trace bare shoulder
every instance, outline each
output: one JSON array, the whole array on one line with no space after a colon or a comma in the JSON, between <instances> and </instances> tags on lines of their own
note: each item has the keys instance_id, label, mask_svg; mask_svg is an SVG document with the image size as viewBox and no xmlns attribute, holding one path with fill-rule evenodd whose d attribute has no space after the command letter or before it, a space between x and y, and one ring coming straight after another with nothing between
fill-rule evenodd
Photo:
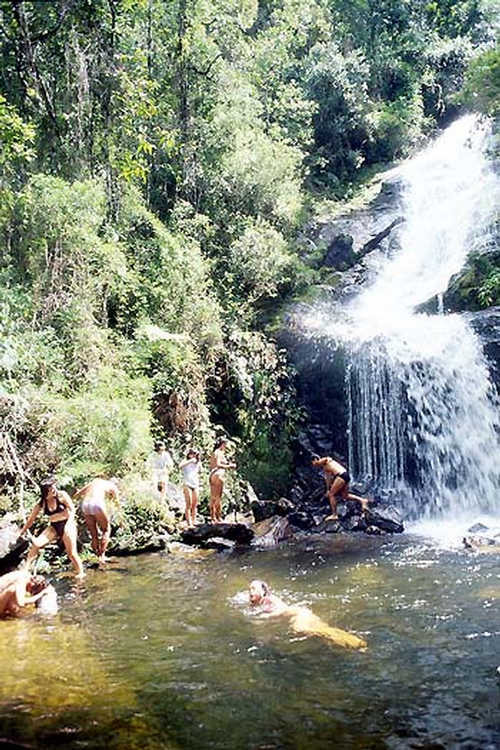
<instances>
[{"instance_id":1,"label":"bare shoulder","mask_svg":"<svg viewBox=\"0 0 500 750\"><path fill-rule=\"evenodd\" d=\"M64 490L59 490L58 493L58 497L63 503L68 504L72 504L72 501L68 493Z\"/></svg>"}]
</instances>

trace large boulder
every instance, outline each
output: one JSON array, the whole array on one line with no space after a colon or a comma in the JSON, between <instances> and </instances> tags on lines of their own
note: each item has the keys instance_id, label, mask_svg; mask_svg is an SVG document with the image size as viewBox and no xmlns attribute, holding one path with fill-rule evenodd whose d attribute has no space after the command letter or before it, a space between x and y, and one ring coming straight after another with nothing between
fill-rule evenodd
<instances>
[{"instance_id":1,"label":"large boulder","mask_svg":"<svg viewBox=\"0 0 500 750\"><path fill-rule=\"evenodd\" d=\"M294 510L294 504L285 498L281 498L275 501L262 501L257 498L251 503L251 507L256 523L272 516L285 516Z\"/></svg>"},{"instance_id":2,"label":"large boulder","mask_svg":"<svg viewBox=\"0 0 500 750\"><path fill-rule=\"evenodd\" d=\"M181 539L183 543L190 545L197 545L204 546L211 538L216 537L229 540L242 545L249 545L254 537L254 530L245 524L237 523L233 524L229 523L216 523L214 524L204 524L185 530L181 533Z\"/></svg>"},{"instance_id":3,"label":"large boulder","mask_svg":"<svg viewBox=\"0 0 500 750\"><path fill-rule=\"evenodd\" d=\"M254 535L253 545L259 547L272 547L292 537L294 532L288 519L282 516L275 516L256 523L252 527Z\"/></svg>"},{"instance_id":4,"label":"large boulder","mask_svg":"<svg viewBox=\"0 0 500 750\"><path fill-rule=\"evenodd\" d=\"M401 512L396 506L391 505L386 507L379 506L375 509L371 508L366 511L365 516L367 526L374 526L380 528L381 530L393 533L402 533L404 529Z\"/></svg>"}]
</instances>

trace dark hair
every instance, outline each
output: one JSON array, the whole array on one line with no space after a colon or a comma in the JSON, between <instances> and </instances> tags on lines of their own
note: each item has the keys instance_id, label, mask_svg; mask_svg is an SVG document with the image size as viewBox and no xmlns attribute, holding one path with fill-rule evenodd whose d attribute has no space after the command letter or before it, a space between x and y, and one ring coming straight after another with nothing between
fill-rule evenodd
<instances>
[{"instance_id":1,"label":"dark hair","mask_svg":"<svg viewBox=\"0 0 500 750\"><path fill-rule=\"evenodd\" d=\"M319 460L320 458L320 456L319 455L315 453L311 453L311 461Z\"/></svg>"},{"instance_id":2,"label":"dark hair","mask_svg":"<svg viewBox=\"0 0 500 750\"><path fill-rule=\"evenodd\" d=\"M156 450L158 450L163 447L164 448L166 449L166 445L165 441L160 441L156 443Z\"/></svg>"},{"instance_id":3,"label":"dark hair","mask_svg":"<svg viewBox=\"0 0 500 750\"><path fill-rule=\"evenodd\" d=\"M53 486L57 485L57 479L54 477L49 477L44 480L40 483L41 497L41 502L45 505L49 491Z\"/></svg>"},{"instance_id":4,"label":"dark hair","mask_svg":"<svg viewBox=\"0 0 500 750\"><path fill-rule=\"evenodd\" d=\"M186 458L190 458L190 455L194 455L198 460L200 456L200 451L195 447L191 447L187 449Z\"/></svg>"},{"instance_id":5,"label":"dark hair","mask_svg":"<svg viewBox=\"0 0 500 750\"><path fill-rule=\"evenodd\" d=\"M215 450L219 449L222 445L223 444L227 444L227 438L223 437L225 436L220 436L220 437L216 439L214 449Z\"/></svg>"},{"instance_id":6,"label":"dark hair","mask_svg":"<svg viewBox=\"0 0 500 750\"><path fill-rule=\"evenodd\" d=\"M46 579L40 575L32 575L27 582L26 587L30 594L37 594L39 593L48 586Z\"/></svg>"}]
</instances>

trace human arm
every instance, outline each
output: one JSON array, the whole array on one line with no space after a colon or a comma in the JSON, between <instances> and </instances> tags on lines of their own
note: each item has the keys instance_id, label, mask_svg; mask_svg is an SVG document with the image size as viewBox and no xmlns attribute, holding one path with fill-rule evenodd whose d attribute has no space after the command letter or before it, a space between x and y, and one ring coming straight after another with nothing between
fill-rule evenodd
<instances>
[{"instance_id":1,"label":"human arm","mask_svg":"<svg viewBox=\"0 0 500 750\"><path fill-rule=\"evenodd\" d=\"M194 457L191 457L184 460L179 463L179 466L181 469L191 463L197 463L198 461L198 459Z\"/></svg>"},{"instance_id":2,"label":"human arm","mask_svg":"<svg viewBox=\"0 0 500 750\"><path fill-rule=\"evenodd\" d=\"M21 536L31 527L38 516L41 510L41 504L39 501L34 507L29 517L24 525L19 532L19 536Z\"/></svg>"},{"instance_id":3,"label":"human arm","mask_svg":"<svg viewBox=\"0 0 500 750\"><path fill-rule=\"evenodd\" d=\"M324 457L322 458L313 459L312 461L312 465L315 466L320 467L324 467L331 459L328 457Z\"/></svg>"},{"instance_id":4,"label":"human arm","mask_svg":"<svg viewBox=\"0 0 500 750\"><path fill-rule=\"evenodd\" d=\"M64 491L59 491L58 496L60 503L64 505L65 509L56 513L50 515L50 521L53 522L63 521L75 516L76 512L75 507L69 495Z\"/></svg>"}]
</instances>

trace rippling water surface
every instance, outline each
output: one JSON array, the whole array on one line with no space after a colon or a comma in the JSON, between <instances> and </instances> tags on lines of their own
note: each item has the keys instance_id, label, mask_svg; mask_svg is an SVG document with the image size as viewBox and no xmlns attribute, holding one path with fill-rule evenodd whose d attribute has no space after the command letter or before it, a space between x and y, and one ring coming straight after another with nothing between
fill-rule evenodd
<instances>
[{"instance_id":1,"label":"rippling water surface","mask_svg":"<svg viewBox=\"0 0 500 750\"><path fill-rule=\"evenodd\" d=\"M499 557L441 548L421 537L409 535L387 540L364 537L313 537L275 549L190 558L165 553L114 561L107 572L89 571L86 582L77 586L67 577L54 581L62 598L60 615L43 619L33 613L21 620L0 623L2 670L0 682L0 747L95 748L261 748L354 748L359 749L440 748L487 749L500 747L500 621L499 614L500 580ZM367 653L348 652L316 638L299 637L288 629L286 620L261 620L249 613L244 592L251 578L267 579L278 594L291 602L307 604L328 623L363 635L370 645Z\"/></svg>"}]
</instances>

